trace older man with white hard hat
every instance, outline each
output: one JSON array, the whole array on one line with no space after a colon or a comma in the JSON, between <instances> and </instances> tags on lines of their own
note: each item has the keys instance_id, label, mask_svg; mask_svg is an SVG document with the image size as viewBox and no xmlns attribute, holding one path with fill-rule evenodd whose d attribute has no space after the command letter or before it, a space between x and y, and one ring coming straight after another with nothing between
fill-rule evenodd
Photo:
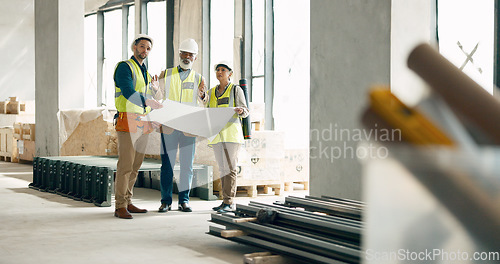
<instances>
[{"instance_id":1,"label":"older man with white hard hat","mask_svg":"<svg viewBox=\"0 0 500 264\"><path fill-rule=\"evenodd\" d=\"M196 137L194 136L162 125L161 132L162 151L161 156L162 163L161 172L161 205L158 212L166 212L171 210L173 185L173 169L176 161L177 151L179 148L179 153L180 171L178 189L178 210L185 212L193 211L189 205L189 195L191 187L193 175L193 162L194 158ZM192 69L193 65L197 58L198 50L198 45L194 39L186 39L180 43L179 50L179 66L168 69L160 74L160 85L164 94L164 98L192 106L203 106L207 99L205 81L203 77Z\"/></svg>"}]
</instances>

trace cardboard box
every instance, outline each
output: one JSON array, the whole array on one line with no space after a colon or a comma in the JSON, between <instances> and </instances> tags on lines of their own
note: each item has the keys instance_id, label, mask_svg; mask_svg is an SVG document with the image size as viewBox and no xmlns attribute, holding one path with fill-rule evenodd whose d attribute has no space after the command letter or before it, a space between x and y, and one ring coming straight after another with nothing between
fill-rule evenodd
<instances>
[{"instance_id":1,"label":"cardboard box","mask_svg":"<svg viewBox=\"0 0 500 264\"><path fill-rule=\"evenodd\" d=\"M283 178L285 182L309 182L309 149L285 149L285 155L282 161L283 174Z\"/></svg>"},{"instance_id":2,"label":"cardboard box","mask_svg":"<svg viewBox=\"0 0 500 264\"><path fill-rule=\"evenodd\" d=\"M17 143L18 150L19 154L19 160L32 161L36 151L35 145L35 141L22 140L18 140Z\"/></svg>"},{"instance_id":3,"label":"cardboard box","mask_svg":"<svg viewBox=\"0 0 500 264\"><path fill-rule=\"evenodd\" d=\"M8 101L0 101L0 114L4 114L6 113L6 109L7 107Z\"/></svg>"},{"instance_id":4,"label":"cardboard box","mask_svg":"<svg viewBox=\"0 0 500 264\"><path fill-rule=\"evenodd\" d=\"M25 140L35 141L35 124L31 123L23 123L22 126L22 139Z\"/></svg>"},{"instance_id":5,"label":"cardboard box","mask_svg":"<svg viewBox=\"0 0 500 264\"><path fill-rule=\"evenodd\" d=\"M252 139L246 140L240 152L238 165L242 168L238 178L237 183L239 186L243 179L250 181L254 184L258 185L263 184L278 183L283 182L281 170L282 170L282 166L281 162L285 155L284 148L284 133L275 131L255 131L252 135Z\"/></svg>"}]
</instances>

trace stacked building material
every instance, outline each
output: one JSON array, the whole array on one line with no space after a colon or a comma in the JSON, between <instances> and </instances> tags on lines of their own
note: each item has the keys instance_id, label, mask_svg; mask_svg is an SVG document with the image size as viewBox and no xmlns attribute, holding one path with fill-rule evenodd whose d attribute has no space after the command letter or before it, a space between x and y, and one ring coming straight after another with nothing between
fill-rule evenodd
<instances>
[{"instance_id":1,"label":"stacked building material","mask_svg":"<svg viewBox=\"0 0 500 264\"><path fill-rule=\"evenodd\" d=\"M210 226L208 234L225 238L233 241L263 248L271 252L288 256L309 263L358 263L362 260L361 241L361 235L363 227L361 214L365 205L361 202L330 197L316 197L306 196L305 198L293 197L286 197L284 203L265 204L251 201L248 205L237 204L234 214L227 213L220 215L215 213L211 215L211 222L225 227Z\"/></svg>"},{"instance_id":2,"label":"stacked building material","mask_svg":"<svg viewBox=\"0 0 500 264\"><path fill-rule=\"evenodd\" d=\"M53 157L33 157L33 182L29 184L30 188L46 192L54 193L80 201L91 203L103 207L111 206L111 198L114 191L114 176L117 169L117 156L57 156ZM206 200L217 199L212 194L212 166L200 165L195 164L193 167L193 188L191 194ZM161 161L152 159L145 159L140 168L136 187L153 188L155 180L159 190L159 178L161 165ZM174 168L174 175L178 177L180 169L177 163Z\"/></svg>"}]
</instances>

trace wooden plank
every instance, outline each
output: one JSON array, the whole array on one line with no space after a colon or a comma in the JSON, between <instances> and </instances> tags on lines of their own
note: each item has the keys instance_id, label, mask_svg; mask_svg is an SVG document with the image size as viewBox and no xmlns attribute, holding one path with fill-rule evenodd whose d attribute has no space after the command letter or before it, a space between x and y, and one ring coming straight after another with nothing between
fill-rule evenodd
<instances>
[{"instance_id":1,"label":"wooden plank","mask_svg":"<svg viewBox=\"0 0 500 264\"><path fill-rule=\"evenodd\" d=\"M221 232L221 236L225 238L236 237L240 236L244 236L248 234L247 233L241 230L233 229L235 230L222 230Z\"/></svg>"},{"instance_id":2,"label":"wooden plank","mask_svg":"<svg viewBox=\"0 0 500 264\"><path fill-rule=\"evenodd\" d=\"M256 222L257 220L257 218L255 217L249 217L247 218L236 218L232 220L235 223L252 222Z\"/></svg>"},{"instance_id":3,"label":"wooden plank","mask_svg":"<svg viewBox=\"0 0 500 264\"><path fill-rule=\"evenodd\" d=\"M275 255L270 252L255 252L257 253L245 254L244 257L244 263L247 264L285 264L287 263L287 259L280 255Z\"/></svg>"}]
</instances>

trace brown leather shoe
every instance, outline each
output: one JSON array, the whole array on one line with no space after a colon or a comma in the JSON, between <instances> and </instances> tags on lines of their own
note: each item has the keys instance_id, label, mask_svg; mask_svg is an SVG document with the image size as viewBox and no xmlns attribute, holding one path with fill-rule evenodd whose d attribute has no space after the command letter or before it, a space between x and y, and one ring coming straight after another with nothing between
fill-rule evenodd
<instances>
[{"instance_id":1,"label":"brown leather shoe","mask_svg":"<svg viewBox=\"0 0 500 264\"><path fill-rule=\"evenodd\" d=\"M131 214L128 212L126 208L119 208L115 210L114 216L120 218L127 219L131 219L133 218Z\"/></svg>"},{"instance_id":2,"label":"brown leather shoe","mask_svg":"<svg viewBox=\"0 0 500 264\"><path fill-rule=\"evenodd\" d=\"M146 209L142 209L138 208L132 204L129 204L127 207L128 212L133 213L146 213L147 211Z\"/></svg>"}]
</instances>

